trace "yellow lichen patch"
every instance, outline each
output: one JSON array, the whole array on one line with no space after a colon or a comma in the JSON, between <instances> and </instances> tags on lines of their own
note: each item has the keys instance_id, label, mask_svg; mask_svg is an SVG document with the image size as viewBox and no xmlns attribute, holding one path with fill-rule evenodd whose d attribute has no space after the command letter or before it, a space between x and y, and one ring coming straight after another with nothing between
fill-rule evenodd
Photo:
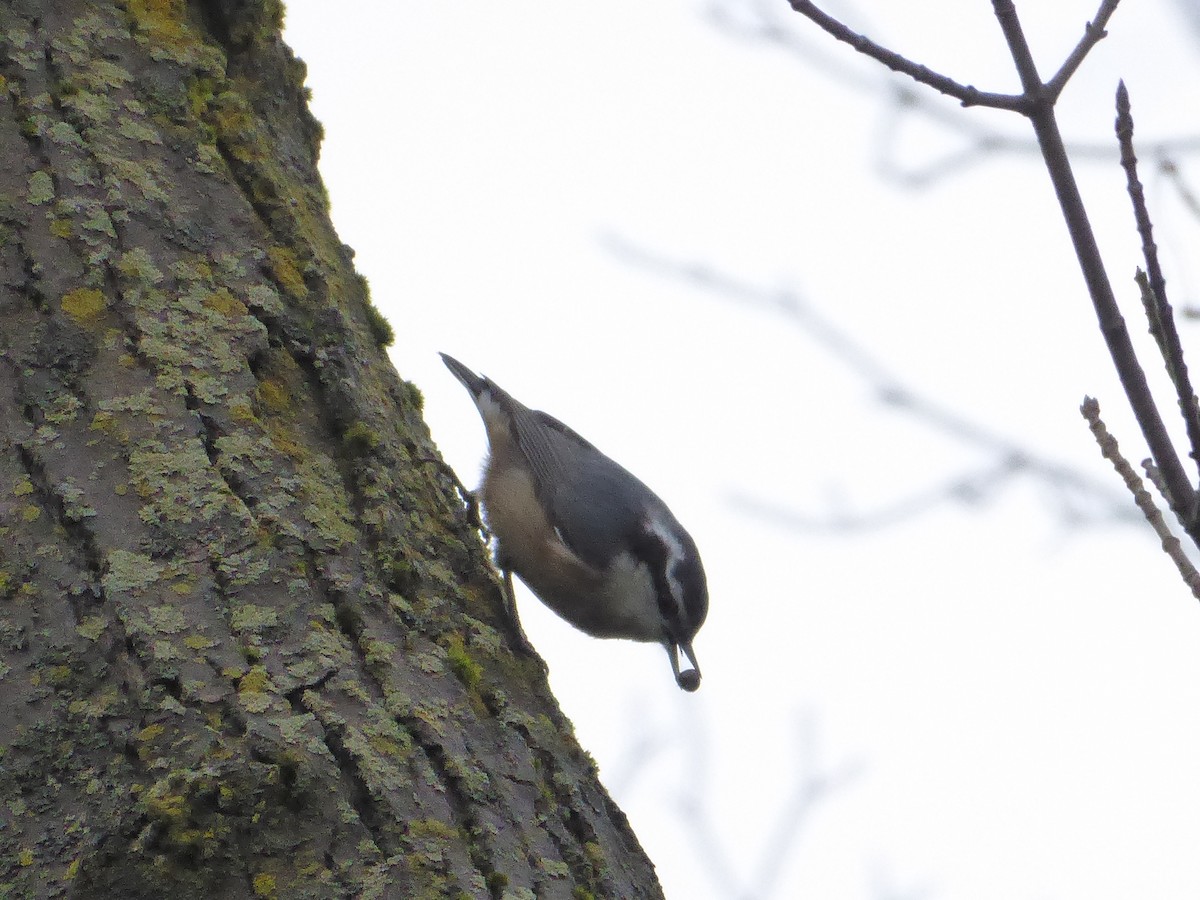
<instances>
[{"instance_id":1,"label":"yellow lichen patch","mask_svg":"<svg viewBox=\"0 0 1200 900\"><path fill-rule=\"evenodd\" d=\"M97 641L103 633L106 627L106 623L104 618L100 616L88 616L76 628L76 632L81 636L93 641Z\"/></svg>"},{"instance_id":2,"label":"yellow lichen patch","mask_svg":"<svg viewBox=\"0 0 1200 900\"><path fill-rule=\"evenodd\" d=\"M49 173L40 170L30 175L27 181L27 200L34 205L41 205L48 202L54 198L55 192L53 180Z\"/></svg>"},{"instance_id":3,"label":"yellow lichen patch","mask_svg":"<svg viewBox=\"0 0 1200 900\"><path fill-rule=\"evenodd\" d=\"M127 443L130 439L130 435L113 413L101 409L95 413L89 426L90 430L105 434L122 443Z\"/></svg>"},{"instance_id":4,"label":"yellow lichen patch","mask_svg":"<svg viewBox=\"0 0 1200 900\"><path fill-rule=\"evenodd\" d=\"M246 315L248 311L246 306L225 288L221 288L208 294L202 302L205 306L227 317L241 316Z\"/></svg>"},{"instance_id":5,"label":"yellow lichen patch","mask_svg":"<svg viewBox=\"0 0 1200 900\"><path fill-rule=\"evenodd\" d=\"M261 666L254 666L249 672L240 679L238 686L238 700L242 707L249 712L256 713L263 713L271 707L272 698L268 690L270 686L270 679L265 669Z\"/></svg>"},{"instance_id":6,"label":"yellow lichen patch","mask_svg":"<svg viewBox=\"0 0 1200 900\"><path fill-rule=\"evenodd\" d=\"M413 820L408 823L408 835L417 838L435 838L446 841L461 839L461 834L457 829L438 819L427 818L423 819Z\"/></svg>"},{"instance_id":7,"label":"yellow lichen patch","mask_svg":"<svg viewBox=\"0 0 1200 900\"><path fill-rule=\"evenodd\" d=\"M269 677L264 667L260 666L255 666L241 678L239 685L239 691L247 693L261 693L265 692L269 683Z\"/></svg>"},{"instance_id":8,"label":"yellow lichen patch","mask_svg":"<svg viewBox=\"0 0 1200 900\"><path fill-rule=\"evenodd\" d=\"M469 690L476 688L482 676L482 669L478 663L472 659L467 650L462 635L453 632L447 639L447 655L453 672L463 685Z\"/></svg>"},{"instance_id":9,"label":"yellow lichen patch","mask_svg":"<svg viewBox=\"0 0 1200 900\"><path fill-rule=\"evenodd\" d=\"M60 305L64 312L82 326L89 327L93 326L106 309L106 303L103 295L99 290L92 288L79 288L66 294L61 298Z\"/></svg>"},{"instance_id":10,"label":"yellow lichen patch","mask_svg":"<svg viewBox=\"0 0 1200 900\"><path fill-rule=\"evenodd\" d=\"M234 609L231 615L230 623L232 630L240 632L257 632L277 624L278 618L276 611L270 608L251 604L245 604Z\"/></svg>"},{"instance_id":11,"label":"yellow lichen patch","mask_svg":"<svg viewBox=\"0 0 1200 900\"><path fill-rule=\"evenodd\" d=\"M265 155L266 148L256 138L255 121L248 103L241 94L233 90L224 90L211 99L209 106L209 119L215 129L223 147L237 160L245 163L261 161Z\"/></svg>"},{"instance_id":12,"label":"yellow lichen patch","mask_svg":"<svg viewBox=\"0 0 1200 900\"><path fill-rule=\"evenodd\" d=\"M201 635L189 635L183 640L184 645L190 649L197 651L206 650L216 645L215 641Z\"/></svg>"},{"instance_id":13,"label":"yellow lichen patch","mask_svg":"<svg viewBox=\"0 0 1200 900\"><path fill-rule=\"evenodd\" d=\"M298 262L295 255L290 249L280 246L273 246L268 249L267 253L272 273L279 284L288 295L297 300L307 299L308 294L308 288L305 282Z\"/></svg>"},{"instance_id":14,"label":"yellow lichen patch","mask_svg":"<svg viewBox=\"0 0 1200 900\"><path fill-rule=\"evenodd\" d=\"M180 608L163 604L148 609L148 617L155 630L164 634L175 634L184 631L187 626L186 616Z\"/></svg>"},{"instance_id":15,"label":"yellow lichen patch","mask_svg":"<svg viewBox=\"0 0 1200 900\"><path fill-rule=\"evenodd\" d=\"M258 398L268 412L279 414L287 411L291 405L291 397L286 385L275 379L265 379L259 383L257 390Z\"/></svg>"},{"instance_id":16,"label":"yellow lichen patch","mask_svg":"<svg viewBox=\"0 0 1200 900\"><path fill-rule=\"evenodd\" d=\"M373 735L368 738L368 745L377 753L383 756L397 757L401 755L404 749L399 742L392 738L382 735Z\"/></svg>"},{"instance_id":17,"label":"yellow lichen patch","mask_svg":"<svg viewBox=\"0 0 1200 900\"><path fill-rule=\"evenodd\" d=\"M359 420L350 426L343 435L344 444L355 454L364 454L377 449L382 440L379 434Z\"/></svg>"},{"instance_id":18,"label":"yellow lichen patch","mask_svg":"<svg viewBox=\"0 0 1200 900\"><path fill-rule=\"evenodd\" d=\"M189 82L187 92L189 110L193 116L197 118L201 117L206 110L214 94L214 79L207 77L196 77Z\"/></svg>"},{"instance_id":19,"label":"yellow lichen patch","mask_svg":"<svg viewBox=\"0 0 1200 900\"><path fill-rule=\"evenodd\" d=\"M55 236L61 238L69 238L72 234L72 225L70 219L60 218L56 218L51 221L49 228L50 232Z\"/></svg>"},{"instance_id":20,"label":"yellow lichen patch","mask_svg":"<svg viewBox=\"0 0 1200 900\"><path fill-rule=\"evenodd\" d=\"M273 898L277 896L277 885L275 876L267 873L259 873L253 877L253 889L256 896L267 898Z\"/></svg>"},{"instance_id":21,"label":"yellow lichen patch","mask_svg":"<svg viewBox=\"0 0 1200 900\"><path fill-rule=\"evenodd\" d=\"M185 798L177 793L168 793L165 785L156 784L152 790L147 796L144 802L148 811L160 822L181 823L186 815Z\"/></svg>"},{"instance_id":22,"label":"yellow lichen patch","mask_svg":"<svg viewBox=\"0 0 1200 900\"><path fill-rule=\"evenodd\" d=\"M240 402L230 403L228 408L232 420L240 424L249 424L257 420L252 408L248 403Z\"/></svg>"},{"instance_id":23,"label":"yellow lichen patch","mask_svg":"<svg viewBox=\"0 0 1200 900\"><path fill-rule=\"evenodd\" d=\"M161 574L163 568L145 554L116 549L109 552L106 557L107 571L103 577L103 582L105 589L112 592L121 591L137 592L143 590L156 582Z\"/></svg>"},{"instance_id":24,"label":"yellow lichen patch","mask_svg":"<svg viewBox=\"0 0 1200 900\"><path fill-rule=\"evenodd\" d=\"M303 446L295 440L291 432L283 426L276 423L270 423L267 427L268 436L273 447L280 452L298 461L306 458L307 452Z\"/></svg>"},{"instance_id":25,"label":"yellow lichen patch","mask_svg":"<svg viewBox=\"0 0 1200 900\"><path fill-rule=\"evenodd\" d=\"M164 39L171 42L177 41L187 32L184 20L184 4L178 0L127 0L127 9L138 25L142 29L153 39Z\"/></svg>"},{"instance_id":26,"label":"yellow lichen patch","mask_svg":"<svg viewBox=\"0 0 1200 900\"><path fill-rule=\"evenodd\" d=\"M164 276L154 263L149 253L140 247L124 252L117 264L118 271L127 278L140 282L144 285L155 285L161 282Z\"/></svg>"}]
</instances>

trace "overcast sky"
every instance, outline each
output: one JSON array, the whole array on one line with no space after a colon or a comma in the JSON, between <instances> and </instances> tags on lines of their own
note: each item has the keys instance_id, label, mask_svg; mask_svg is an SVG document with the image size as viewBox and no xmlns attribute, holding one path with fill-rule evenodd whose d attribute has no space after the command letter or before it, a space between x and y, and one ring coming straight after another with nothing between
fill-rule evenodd
<instances>
[{"instance_id":1,"label":"overcast sky","mask_svg":"<svg viewBox=\"0 0 1200 900\"><path fill-rule=\"evenodd\" d=\"M695 696L677 690L661 647L588 639L557 620L526 592L519 597L527 632L549 664L553 689L654 861L671 900L721 898L1193 898L1200 894L1200 612L1145 525L1120 518L1130 508L1077 411L1090 393L1134 462L1146 455L1119 391L1047 180L1022 120L915 92L917 106L897 102L906 87L777 3L615 0L602 4L290 0L287 39L308 65L314 112L326 128L322 165L337 227L398 335L391 358L422 389L434 438L467 483L475 482L486 443L474 406L436 357L442 349L491 377L527 404L555 414L652 485L695 536L708 568L712 612L695 645L705 680ZM1132 92L1139 139L1200 135L1200 48L1191 20L1167 0L1126 3L1062 99L1059 119L1078 152L1077 173L1132 332L1144 336L1132 275L1139 258L1119 166L1090 152L1112 146L1113 91L1122 76ZM836 7L857 28L965 84L1010 92L1018 83L985 0L861 2ZM1197 302L1199 227L1145 151L1147 185L1176 307ZM1018 3L1044 75L1055 70L1096 10L1092 2ZM1019 452L1067 469L1084 487L1072 492L1007 466ZM759 7L789 35L784 42L750 37ZM967 153L982 128L1005 148L991 154ZM1200 163L1184 153L1175 160L1200 191ZM1145 344L1143 362L1161 388L1160 367Z\"/></svg>"}]
</instances>

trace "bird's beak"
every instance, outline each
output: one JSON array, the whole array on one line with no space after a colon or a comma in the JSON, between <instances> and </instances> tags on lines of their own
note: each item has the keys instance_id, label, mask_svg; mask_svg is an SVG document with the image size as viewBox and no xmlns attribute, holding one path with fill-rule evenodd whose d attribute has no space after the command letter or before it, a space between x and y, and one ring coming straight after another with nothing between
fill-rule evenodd
<instances>
[{"instance_id":1,"label":"bird's beak","mask_svg":"<svg viewBox=\"0 0 1200 900\"><path fill-rule=\"evenodd\" d=\"M700 670L690 643L677 643L669 641L665 643L676 682L681 689L690 692L696 691L700 685L701 679ZM681 672L679 664L678 651L680 647L693 668Z\"/></svg>"}]
</instances>

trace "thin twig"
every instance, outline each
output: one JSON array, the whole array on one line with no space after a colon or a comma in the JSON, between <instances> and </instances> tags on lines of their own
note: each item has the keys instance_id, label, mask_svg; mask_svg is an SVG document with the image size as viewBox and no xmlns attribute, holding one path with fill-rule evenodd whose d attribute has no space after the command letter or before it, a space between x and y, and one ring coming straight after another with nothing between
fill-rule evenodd
<instances>
[{"instance_id":1,"label":"thin twig","mask_svg":"<svg viewBox=\"0 0 1200 900\"><path fill-rule=\"evenodd\" d=\"M1166 496L1172 509L1194 541L1200 544L1200 533L1193 517L1194 493L1156 405L1119 308L1056 121L1053 104L1040 82L1035 63L1011 0L993 0L993 7L1030 103L1026 113L1033 127L1090 295L1102 333L1122 385L1146 442L1169 487Z\"/></svg>"},{"instance_id":2,"label":"thin twig","mask_svg":"<svg viewBox=\"0 0 1200 900\"><path fill-rule=\"evenodd\" d=\"M1200 411L1190 379L1171 305L1167 297L1165 281L1159 260L1142 184L1139 179L1133 141L1134 126L1128 92L1122 80L1118 85L1116 131L1121 153L1121 164L1125 171L1136 224L1141 239L1146 272L1143 278L1149 287L1148 309L1151 331L1157 341L1168 373L1175 387L1180 410L1192 449L1192 458L1200 464Z\"/></svg>"},{"instance_id":3,"label":"thin twig","mask_svg":"<svg viewBox=\"0 0 1200 900\"><path fill-rule=\"evenodd\" d=\"M1070 79L1094 46L1106 36L1105 25L1118 6L1119 0L1103 0L1094 20L1086 24L1084 35L1058 71L1045 86L1051 102L1055 102Z\"/></svg>"},{"instance_id":4,"label":"thin twig","mask_svg":"<svg viewBox=\"0 0 1200 900\"><path fill-rule=\"evenodd\" d=\"M1038 73L1036 65L1013 4L1010 0L993 0L993 8L1021 81L1026 103L1021 110L1026 115L1032 117L1037 110L1029 108L1029 103L1035 103L1043 109L1052 109L1054 99L1047 93Z\"/></svg>"},{"instance_id":5,"label":"thin twig","mask_svg":"<svg viewBox=\"0 0 1200 900\"><path fill-rule=\"evenodd\" d=\"M775 499L736 493L730 499L735 509L784 529L799 533L842 534L860 533L887 528L912 519L952 500L957 500L967 505L980 502L990 494L997 493L1002 485L1022 473L1022 461L1014 459L983 467L980 471L966 474L934 485L924 492L914 492L891 504L877 504L865 511L837 508L818 516L809 515Z\"/></svg>"},{"instance_id":6,"label":"thin twig","mask_svg":"<svg viewBox=\"0 0 1200 900\"><path fill-rule=\"evenodd\" d=\"M973 117L965 117L904 81L891 79L881 82L824 51L824 46L808 39L808 34L784 26L782 7L768 0L712 0L706 10L714 25L736 39L764 41L792 55L797 61L859 92L874 94L884 92L889 107L881 129L881 146L875 157L877 166L883 177L917 189L964 171L1002 153L1040 153L1036 139L1014 136ZM965 139L966 146L916 165L896 163L893 145L908 115L921 115ZM1200 149L1200 137L1193 134L1142 144L1143 154L1159 158L1193 153ZM1118 157L1110 141L1071 140L1069 148L1074 161L1094 160L1108 163ZM1089 27L1103 27L1111 13L1106 2ZM1056 98L1063 69L1051 80L1049 92ZM1073 53L1081 62L1085 54L1078 46Z\"/></svg>"},{"instance_id":7,"label":"thin twig","mask_svg":"<svg viewBox=\"0 0 1200 900\"><path fill-rule=\"evenodd\" d=\"M1165 488L1160 472L1149 459L1143 459L1142 465L1147 477L1157 490L1161 496L1165 496Z\"/></svg>"},{"instance_id":8,"label":"thin twig","mask_svg":"<svg viewBox=\"0 0 1200 900\"><path fill-rule=\"evenodd\" d=\"M959 83L922 65L915 63L855 32L820 9L809 0L789 0L793 10L807 17L832 36L895 71L906 75L960 101L963 106L977 106L1018 111L1024 111L1028 101L1025 96L986 92Z\"/></svg>"},{"instance_id":9,"label":"thin twig","mask_svg":"<svg viewBox=\"0 0 1200 900\"><path fill-rule=\"evenodd\" d=\"M1166 358L1167 352L1164 331L1160 323L1158 302L1148 277L1143 269L1139 267L1135 271L1134 280L1138 287L1143 309L1149 324L1149 332L1155 340L1161 354Z\"/></svg>"},{"instance_id":10,"label":"thin twig","mask_svg":"<svg viewBox=\"0 0 1200 900\"><path fill-rule=\"evenodd\" d=\"M1094 398L1085 397L1080 409L1088 423L1104 457L1110 461L1130 491L1136 503L1159 538L1163 549L1175 564L1182 578L1196 598L1200 600L1200 574L1187 558L1180 542L1173 534L1163 515L1157 507L1151 494L1147 491L1141 478L1120 452L1116 439L1109 433L1100 416L1099 404ZM1165 495L1161 474L1147 459L1143 464L1148 476Z\"/></svg>"}]
</instances>

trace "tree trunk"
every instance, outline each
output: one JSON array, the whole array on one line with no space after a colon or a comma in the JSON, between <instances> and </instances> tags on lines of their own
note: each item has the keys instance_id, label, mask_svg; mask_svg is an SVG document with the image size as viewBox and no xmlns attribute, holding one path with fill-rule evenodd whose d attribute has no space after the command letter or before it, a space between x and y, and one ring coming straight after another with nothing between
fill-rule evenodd
<instances>
[{"instance_id":1,"label":"tree trunk","mask_svg":"<svg viewBox=\"0 0 1200 900\"><path fill-rule=\"evenodd\" d=\"M0 6L0 778L0 896L10 898L661 897L653 869L550 695L537 661L515 653L492 570L423 425L419 392L398 378L382 349L390 334L333 230L315 164L321 129L306 110L303 67L280 41L281 6L271 0L8 0Z\"/></svg>"}]
</instances>

